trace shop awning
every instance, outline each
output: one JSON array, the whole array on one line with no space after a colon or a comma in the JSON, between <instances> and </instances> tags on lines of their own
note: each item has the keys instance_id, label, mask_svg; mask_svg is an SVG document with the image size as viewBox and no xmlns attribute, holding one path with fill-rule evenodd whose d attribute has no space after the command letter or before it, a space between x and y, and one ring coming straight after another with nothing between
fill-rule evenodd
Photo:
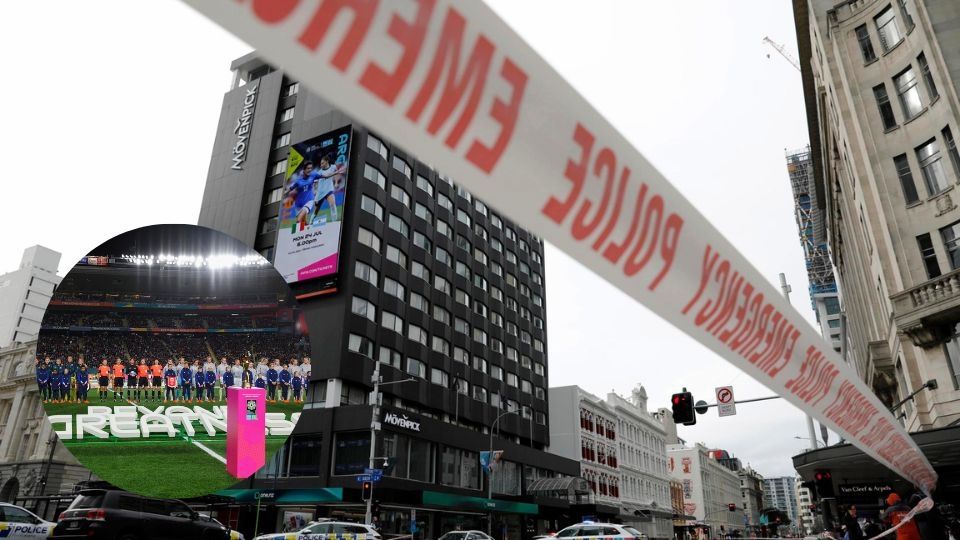
<instances>
[{"instance_id":1,"label":"shop awning","mask_svg":"<svg viewBox=\"0 0 960 540\"><path fill-rule=\"evenodd\" d=\"M483 498L430 491L423 491L422 496L422 501L424 505L453 508L492 511L507 513L528 514L536 515L540 512L537 504Z\"/></svg>"},{"instance_id":2,"label":"shop awning","mask_svg":"<svg viewBox=\"0 0 960 540\"><path fill-rule=\"evenodd\" d=\"M333 502L339 502L343 500L343 488L335 488L295 489L273 490L241 489L231 489L214 492L217 496L229 497L238 503L289 504L309 504Z\"/></svg>"},{"instance_id":3,"label":"shop awning","mask_svg":"<svg viewBox=\"0 0 960 540\"><path fill-rule=\"evenodd\" d=\"M561 478L542 478L534 480L527 488L527 493L533 494L536 493L590 493L591 491L589 484L583 477L563 477Z\"/></svg>"}]
</instances>

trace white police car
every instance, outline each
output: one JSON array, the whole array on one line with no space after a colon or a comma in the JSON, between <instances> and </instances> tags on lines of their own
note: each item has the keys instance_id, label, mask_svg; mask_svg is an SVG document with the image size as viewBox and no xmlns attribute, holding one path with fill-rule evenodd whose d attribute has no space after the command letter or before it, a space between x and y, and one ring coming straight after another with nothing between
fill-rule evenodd
<instances>
[{"instance_id":1,"label":"white police car","mask_svg":"<svg viewBox=\"0 0 960 540\"><path fill-rule=\"evenodd\" d=\"M0 539L31 539L48 538L56 524L42 519L31 512L21 507L5 503L0 503Z\"/></svg>"},{"instance_id":2,"label":"white police car","mask_svg":"<svg viewBox=\"0 0 960 540\"><path fill-rule=\"evenodd\" d=\"M253 540L330 540L334 539L339 540L381 540L381 535L370 525L357 523L334 521L323 521L325 522L313 523L298 532L267 534L258 536Z\"/></svg>"},{"instance_id":3,"label":"white police car","mask_svg":"<svg viewBox=\"0 0 960 540\"><path fill-rule=\"evenodd\" d=\"M618 524L606 523L599 523L591 521L585 521L578 524L572 525L561 530L554 536L558 540L562 539L566 540L595 539L599 538L623 540L647 540L643 534L632 527Z\"/></svg>"}]
</instances>

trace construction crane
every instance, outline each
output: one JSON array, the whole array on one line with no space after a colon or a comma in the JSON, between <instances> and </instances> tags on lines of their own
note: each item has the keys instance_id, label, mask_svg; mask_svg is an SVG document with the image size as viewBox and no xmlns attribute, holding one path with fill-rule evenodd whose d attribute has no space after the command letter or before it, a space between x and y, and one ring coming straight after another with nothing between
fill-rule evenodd
<instances>
[{"instance_id":1,"label":"construction crane","mask_svg":"<svg viewBox=\"0 0 960 540\"><path fill-rule=\"evenodd\" d=\"M768 37L763 37L763 43L768 45L773 48L792 65L799 71L801 71L800 63L789 54L784 46L774 41ZM766 57L770 58L769 52Z\"/></svg>"}]
</instances>

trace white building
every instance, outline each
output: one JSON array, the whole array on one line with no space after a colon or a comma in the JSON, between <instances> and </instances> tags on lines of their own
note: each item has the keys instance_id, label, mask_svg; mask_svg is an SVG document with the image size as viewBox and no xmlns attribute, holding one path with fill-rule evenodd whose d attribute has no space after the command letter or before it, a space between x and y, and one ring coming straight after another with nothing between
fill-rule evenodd
<instances>
[{"instance_id":1,"label":"white building","mask_svg":"<svg viewBox=\"0 0 960 540\"><path fill-rule=\"evenodd\" d=\"M646 392L639 385L629 399L610 393L606 401L576 386L549 388L550 434L549 452L581 462L581 476L586 479L594 493L600 519L605 514L637 528L650 538L673 538L673 526L668 474L666 468L666 434L659 422L646 408Z\"/></svg>"},{"instance_id":2,"label":"white building","mask_svg":"<svg viewBox=\"0 0 960 540\"><path fill-rule=\"evenodd\" d=\"M60 279L56 274L60 258L59 253L38 245L25 250L18 270L0 275L0 347L5 347L14 342L23 343L36 340L45 309Z\"/></svg>"},{"instance_id":3,"label":"white building","mask_svg":"<svg viewBox=\"0 0 960 540\"><path fill-rule=\"evenodd\" d=\"M800 532L807 534L813 533L816 528L815 523L816 518L812 510L811 506L815 504L810 490L802 485L802 481L798 478L796 482L798 509Z\"/></svg>"},{"instance_id":4,"label":"white building","mask_svg":"<svg viewBox=\"0 0 960 540\"><path fill-rule=\"evenodd\" d=\"M683 485L684 508L685 514L695 516L697 524L705 524L711 528L711 536L744 529L744 514L741 507L742 496L738 474L712 457L708 448L698 442L694 447L688 447L680 444L667 446L668 466L672 477ZM735 504L736 510L730 511L729 504Z\"/></svg>"}]
</instances>

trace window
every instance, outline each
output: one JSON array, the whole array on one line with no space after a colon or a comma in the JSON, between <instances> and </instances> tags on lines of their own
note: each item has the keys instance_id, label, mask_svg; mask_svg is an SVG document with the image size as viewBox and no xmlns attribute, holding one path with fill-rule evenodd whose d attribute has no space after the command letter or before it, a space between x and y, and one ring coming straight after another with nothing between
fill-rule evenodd
<instances>
[{"instance_id":1,"label":"window","mask_svg":"<svg viewBox=\"0 0 960 540\"><path fill-rule=\"evenodd\" d=\"M376 305L363 298L354 296L352 300L352 313L366 318L371 321L375 322Z\"/></svg>"},{"instance_id":2,"label":"window","mask_svg":"<svg viewBox=\"0 0 960 540\"><path fill-rule=\"evenodd\" d=\"M882 122L885 130L890 130L897 126L895 116L886 91L885 84L880 84L873 88L874 95L876 100Z\"/></svg>"},{"instance_id":3,"label":"window","mask_svg":"<svg viewBox=\"0 0 960 540\"><path fill-rule=\"evenodd\" d=\"M361 208L365 211L375 216L377 219L382 221L383 217L383 207L373 199L363 193L361 200Z\"/></svg>"},{"instance_id":4,"label":"window","mask_svg":"<svg viewBox=\"0 0 960 540\"><path fill-rule=\"evenodd\" d=\"M429 313L429 303L425 297L417 293L411 291L409 294L409 306L425 313Z\"/></svg>"},{"instance_id":5,"label":"window","mask_svg":"<svg viewBox=\"0 0 960 540\"><path fill-rule=\"evenodd\" d=\"M424 346L427 346L428 340L428 335L425 329L419 326L413 324L409 324L408 327L407 337L412 340Z\"/></svg>"},{"instance_id":6,"label":"window","mask_svg":"<svg viewBox=\"0 0 960 540\"><path fill-rule=\"evenodd\" d=\"M490 238L490 243L491 249L492 249L497 252L501 252L502 254L503 248L502 244L498 239L494 238Z\"/></svg>"},{"instance_id":7,"label":"window","mask_svg":"<svg viewBox=\"0 0 960 540\"><path fill-rule=\"evenodd\" d=\"M518 352L515 348L509 347L507 347L506 351L506 355L507 359L513 361L517 361L518 359ZM508 326L512 324L513 323L508 323Z\"/></svg>"},{"instance_id":8,"label":"window","mask_svg":"<svg viewBox=\"0 0 960 540\"><path fill-rule=\"evenodd\" d=\"M448 223L441 219L437 219L436 226L437 232L449 238L453 239L453 230Z\"/></svg>"},{"instance_id":9,"label":"window","mask_svg":"<svg viewBox=\"0 0 960 540\"><path fill-rule=\"evenodd\" d=\"M492 311L490 313L490 320L492 324L498 327L503 327L503 319L502 314Z\"/></svg>"},{"instance_id":10,"label":"window","mask_svg":"<svg viewBox=\"0 0 960 540\"><path fill-rule=\"evenodd\" d=\"M827 297L823 299L826 312L829 315L840 313L840 303L838 297ZM929 241L929 235L927 235L928 239Z\"/></svg>"},{"instance_id":11,"label":"window","mask_svg":"<svg viewBox=\"0 0 960 540\"><path fill-rule=\"evenodd\" d=\"M473 340L486 346L487 340L487 336L486 332L479 328L473 328Z\"/></svg>"},{"instance_id":12,"label":"window","mask_svg":"<svg viewBox=\"0 0 960 540\"><path fill-rule=\"evenodd\" d=\"M886 53L890 50L902 40L903 36L900 28L897 23L895 15L892 9L889 7L874 18L882 48Z\"/></svg>"},{"instance_id":13,"label":"window","mask_svg":"<svg viewBox=\"0 0 960 540\"><path fill-rule=\"evenodd\" d=\"M451 486L476 490L480 490L479 467L479 454L465 450L444 446L441 453L441 484Z\"/></svg>"},{"instance_id":14,"label":"window","mask_svg":"<svg viewBox=\"0 0 960 540\"><path fill-rule=\"evenodd\" d=\"M487 361L483 358L478 356L474 356L472 361L472 365L473 369L485 373L487 372Z\"/></svg>"},{"instance_id":15,"label":"window","mask_svg":"<svg viewBox=\"0 0 960 540\"><path fill-rule=\"evenodd\" d=\"M949 126L945 126L941 131L941 134L945 141L950 159L955 173L958 178L960 178L960 154L958 154L957 146L953 137L952 132Z\"/></svg>"},{"instance_id":16,"label":"window","mask_svg":"<svg viewBox=\"0 0 960 540\"><path fill-rule=\"evenodd\" d=\"M535 414L535 422L539 425L546 425L546 417L543 412L537 411ZM538 389L542 395L543 390L538 388ZM638 532L637 537L641 536Z\"/></svg>"},{"instance_id":17,"label":"window","mask_svg":"<svg viewBox=\"0 0 960 540\"><path fill-rule=\"evenodd\" d=\"M385 144L378 138L371 134L367 134L367 147L369 148L378 154L386 161L388 157L388 150Z\"/></svg>"},{"instance_id":18,"label":"window","mask_svg":"<svg viewBox=\"0 0 960 540\"><path fill-rule=\"evenodd\" d=\"M290 132L288 132L281 135L275 139L274 144L274 149L278 149L285 146L289 144L291 135Z\"/></svg>"},{"instance_id":19,"label":"window","mask_svg":"<svg viewBox=\"0 0 960 540\"><path fill-rule=\"evenodd\" d=\"M476 385L473 387L473 391L472 395L473 399L486 403L487 399L487 390L481 386Z\"/></svg>"},{"instance_id":20,"label":"window","mask_svg":"<svg viewBox=\"0 0 960 540\"><path fill-rule=\"evenodd\" d=\"M446 356L450 356L450 344L444 339L438 336L433 336L432 338L431 347L433 351L437 352Z\"/></svg>"},{"instance_id":21,"label":"window","mask_svg":"<svg viewBox=\"0 0 960 540\"><path fill-rule=\"evenodd\" d=\"M492 351L498 353L503 354L503 345L501 341L495 338L490 338L490 347Z\"/></svg>"},{"instance_id":22,"label":"window","mask_svg":"<svg viewBox=\"0 0 960 540\"><path fill-rule=\"evenodd\" d=\"M431 371L431 383L439 385L445 387L445 388L449 386L449 377L447 372L434 368Z\"/></svg>"},{"instance_id":23,"label":"window","mask_svg":"<svg viewBox=\"0 0 960 540\"><path fill-rule=\"evenodd\" d=\"M519 269L522 274L530 276L530 269L528 264L520 260L519 265Z\"/></svg>"},{"instance_id":24,"label":"window","mask_svg":"<svg viewBox=\"0 0 960 540\"><path fill-rule=\"evenodd\" d=\"M500 366L494 365L490 365L490 377L497 380L503 380L503 370Z\"/></svg>"},{"instance_id":25,"label":"window","mask_svg":"<svg viewBox=\"0 0 960 540\"><path fill-rule=\"evenodd\" d=\"M373 356L373 343L366 337L350 333L348 341L348 349L351 351L356 352L364 356L372 358Z\"/></svg>"},{"instance_id":26,"label":"window","mask_svg":"<svg viewBox=\"0 0 960 540\"><path fill-rule=\"evenodd\" d=\"M389 458L392 466L385 474L392 477L430 483L434 483L435 457L435 445L427 441L406 436L401 434L384 432L378 438L378 451L377 455ZM348 530L343 532L353 533L354 538L367 531L361 526L350 526Z\"/></svg>"},{"instance_id":27,"label":"window","mask_svg":"<svg viewBox=\"0 0 960 540\"><path fill-rule=\"evenodd\" d=\"M485 253L480 247L476 247L478 248L474 248L473 256L476 261L483 265L487 265L488 261L487 255Z\"/></svg>"},{"instance_id":28,"label":"window","mask_svg":"<svg viewBox=\"0 0 960 540\"><path fill-rule=\"evenodd\" d=\"M944 228L940 229L941 234L950 264L951 270L955 270L960 268L960 221Z\"/></svg>"},{"instance_id":29,"label":"window","mask_svg":"<svg viewBox=\"0 0 960 540\"><path fill-rule=\"evenodd\" d=\"M411 179L411 169L408 163L398 156L395 155L393 158L392 165L394 169L400 171L406 178Z\"/></svg>"},{"instance_id":30,"label":"window","mask_svg":"<svg viewBox=\"0 0 960 540\"><path fill-rule=\"evenodd\" d=\"M413 236L413 244L418 247L422 248L424 250L428 253L432 252L433 247L429 239L423 234L418 231L414 231Z\"/></svg>"},{"instance_id":31,"label":"window","mask_svg":"<svg viewBox=\"0 0 960 540\"><path fill-rule=\"evenodd\" d=\"M487 207L479 200L475 200L474 203L474 207L476 211L477 212L482 215L486 216L488 214L487 209Z\"/></svg>"},{"instance_id":32,"label":"window","mask_svg":"<svg viewBox=\"0 0 960 540\"><path fill-rule=\"evenodd\" d=\"M503 300L503 294L502 290L495 286L490 286L491 297L494 299L502 302Z\"/></svg>"},{"instance_id":33,"label":"window","mask_svg":"<svg viewBox=\"0 0 960 540\"><path fill-rule=\"evenodd\" d=\"M513 387L517 387L518 385L518 377L516 374L512 373L507 373L507 377L506 379L507 385Z\"/></svg>"},{"instance_id":34,"label":"window","mask_svg":"<svg viewBox=\"0 0 960 540\"><path fill-rule=\"evenodd\" d=\"M449 325L451 320L450 312L443 308L439 306L435 305L433 308L433 318L444 325Z\"/></svg>"},{"instance_id":35,"label":"window","mask_svg":"<svg viewBox=\"0 0 960 540\"><path fill-rule=\"evenodd\" d=\"M411 262L411 268L410 270L412 275L428 283L430 282L430 273L427 269L423 264L416 261Z\"/></svg>"},{"instance_id":36,"label":"window","mask_svg":"<svg viewBox=\"0 0 960 540\"><path fill-rule=\"evenodd\" d=\"M380 346L378 354L378 361L383 364L389 365L399 369L401 368L402 356L399 352L384 346Z\"/></svg>"},{"instance_id":37,"label":"window","mask_svg":"<svg viewBox=\"0 0 960 540\"><path fill-rule=\"evenodd\" d=\"M495 262L491 262L489 266L492 274L502 277L503 275L503 270L501 265Z\"/></svg>"},{"instance_id":38,"label":"window","mask_svg":"<svg viewBox=\"0 0 960 540\"><path fill-rule=\"evenodd\" d=\"M960 329L954 327L954 334L948 342L944 345L945 349L947 362L952 381L952 386L954 390L960 390Z\"/></svg>"},{"instance_id":39,"label":"window","mask_svg":"<svg viewBox=\"0 0 960 540\"><path fill-rule=\"evenodd\" d=\"M381 315L381 326L389 330L391 330L399 334L402 334L403 328L403 319L399 316L393 313L384 310Z\"/></svg>"},{"instance_id":40,"label":"window","mask_svg":"<svg viewBox=\"0 0 960 540\"><path fill-rule=\"evenodd\" d=\"M525 344L530 344L531 342L531 336L529 332L525 331L521 331L520 338L521 336L521 342Z\"/></svg>"},{"instance_id":41,"label":"window","mask_svg":"<svg viewBox=\"0 0 960 540\"><path fill-rule=\"evenodd\" d=\"M469 191L468 191L460 185L456 185L455 187L458 195L464 198L469 202L472 202L472 196Z\"/></svg>"},{"instance_id":42,"label":"window","mask_svg":"<svg viewBox=\"0 0 960 540\"><path fill-rule=\"evenodd\" d=\"M498 229L502 229L502 221L498 216L494 214L490 214L490 222L492 226Z\"/></svg>"},{"instance_id":43,"label":"window","mask_svg":"<svg viewBox=\"0 0 960 540\"><path fill-rule=\"evenodd\" d=\"M535 351L542 352L544 350L542 341L538 339L534 339L533 342L533 347Z\"/></svg>"},{"instance_id":44,"label":"window","mask_svg":"<svg viewBox=\"0 0 960 540\"><path fill-rule=\"evenodd\" d=\"M542 363L536 362L538 363L534 363L534 373L537 375L543 376L545 372L544 366Z\"/></svg>"},{"instance_id":45,"label":"window","mask_svg":"<svg viewBox=\"0 0 960 540\"><path fill-rule=\"evenodd\" d=\"M470 385L466 380L459 378L455 378L453 387L458 393L469 396L470 393L469 390Z\"/></svg>"},{"instance_id":46,"label":"window","mask_svg":"<svg viewBox=\"0 0 960 540\"><path fill-rule=\"evenodd\" d=\"M421 190L428 194L429 196L433 197L434 191L433 184L425 177L421 175L417 175L416 182L416 187Z\"/></svg>"},{"instance_id":47,"label":"window","mask_svg":"<svg viewBox=\"0 0 960 540\"><path fill-rule=\"evenodd\" d=\"M297 94L299 90L299 82L295 82L287 86L287 91L286 95L289 97Z\"/></svg>"},{"instance_id":48,"label":"window","mask_svg":"<svg viewBox=\"0 0 960 540\"><path fill-rule=\"evenodd\" d=\"M381 189L385 189L386 183L386 178L377 168L365 162L363 177L366 179L380 187Z\"/></svg>"},{"instance_id":49,"label":"window","mask_svg":"<svg viewBox=\"0 0 960 540\"><path fill-rule=\"evenodd\" d=\"M283 198L284 188L275 188L270 191L266 199L265 205L273 204L282 200Z\"/></svg>"},{"instance_id":50,"label":"window","mask_svg":"<svg viewBox=\"0 0 960 540\"><path fill-rule=\"evenodd\" d=\"M437 193L438 206L446 209L451 212L455 211L454 210L454 206L452 201L448 197L441 193Z\"/></svg>"},{"instance_id":51,"label":"window","mask_svg":"<svg viewBox=\"0 0 960 540\"><path fill-rule=\"evenodd\" d=\"M455 318L454 330L465 335L470 335L470 327L466 320L458 318Z\"/></svg>"},{"instance_id":52,"label":"window","mask_svg":"<svg viewBox=\"0 0 960 540\"><path fill-rule=\"evenodd\" d=\"M949 182L947 181L939 149L939 145L936 139L932 139L916 149L917 159L919 163L928 191L931 196L941 193L949 187Z\"/></svg>"},{"instance_id":53,"label":"window","mask_svg":"<svg viewBox=\"0 0 960 540\"><path fill-rule=\"evenodd\" d=\"M908 160L906 154L902 154L894 158L894 162L901 184L906 202L910 204L918 201L919 199Z\"/></svg>"},{"instance_id":54,"label":"window","mask_svg":"<svg viewBox=\"0 0 960 540\"><path fill-rule=\"evenodd\" d=\"M469 308L471 304L469 294L465 291L458 288L455 293L455 300L456 302Z\"/></svg>"},{"instance_id":55,"label":"window","mask_svg":"<svg viewBox=\"0 0 960 540\"><path fill-rule=\"evenodd\" d=\"M532 386L531 382L525 379L521 381L521 385L520 387L522 392L528 394L532 393Z\"/></svg>"},{"instance_id":56,"label":"window","mask_svg":"<svg viewBox=\"0 0 960 540\"><path fill-rule=\"evenodd\" d=\"M285 122L293 119L294 113L294 107L291 107L284 110L281 115L280 122Z\"/></svg>"},{"instance_id":57,"label":"window","mask_svg":"<svg viewBox=\"0 0 960 540\"><path fill-rule=\"evenodd\" d=\"M455 266L455 270L456 274L470 281L471 277L471 272L468 266L464 263L460 261L456 261Z\"/></svg>"},{"instance_id":58,"label":"window","mask_svg":"<svg viewBox=\"0 0 960 540\"><path fill-rule=\"evenodd\" d=\"M391 278L385 277L383 284L383 291L387 294L395 297L401 300L403 300L405 296L405 289L403 285Z\"/></svg>"},{"instance_id":59,"label":"window","mask_svg":"<svg viewBox=\"0 0 960 540\"><path fill-rule=\"evenodd\" d=\"M475 313L481 317L485 318L487 315L487 308L485 304L479 299L475 299L473 305L473 309Z\"/></svg>"},{"instance_id":60,"label":"window","mask_svg":"<svg viewBox=\"0 0 960 540\"><path fill-rule=\"evenodd\" d=\"M269 176L277 175L286 173L287 165L287 159L282 160L278 161L273 164Z\"/></svg>"},{"instance_id":61,"label":"window","mask_svg":"<svg viewBox=\"0 0 960 540\"><path fill-rule=\"evenodd\" d=\"M509 286L514 287L518 286L517 285L517 279L515 275L509 272L507 272L506 277L506 282Z\"/></svg>"},{"instance_id":62,"label":"window","mask_svg":"<svg viewBox=\"0 0 960 540\"><path fill-rule=\"evenodd\" d=\"M856 35L858 40L864 63L868 63L876 60L876 56L868 30L865 24L855 28Z\"/></svg>"},{"instance_id":63,"label":"window","mask_svg":"<svg viewBox=\"0 0 960 540\"><path fill-rule=\"evenodd\" d=\"M378 277L378 273L375 269L363 262L357 261L355 265L355 277L367 282L377 287L379 282Z\"/></svg>"},{"instance_id":64,"label":"window","mask_svg":"<svg viewBox=\"0 0 960 540\"><path fill-rule=\"evenodd\" d=\"M278 217L273 217L265 220L261 222L261 234L264 234L272 232L276 230L278 222Z\"/></svg>"},{"instance_id":65,"label":"window","mask_svg":"<svg viewBox=\"0 0 960 540\"><path fill-rule=\"evenodd\" d=\"M537 307L542 307L543 303L542 297L538 294L534 294L533 293L532 298L534 305L539 306Z\"/></svg>"},{"instance_id":66,"label":"window","mask_svg":"<svg viewBox=\"0 0 960 540\"><path fill-rule=\"evenodd\" d=\"M460 347L454 347L453 361L454 360L458 362L469 365L469 353L464 349Z\"/></svg>"},{"instance_id":67,"label":"window","mask_svg":"<svg viewBox=\"0 0 960 540\"><path fill-rule=\"evenodd\" d=\"M408 358L407 361L406 372L410 375L421 378L426 378L426 365L422 362L416 359L412 358Z\"/></svg>"},{"instance_id":68,"label":"window","mask_svg":"<svg viewBox=\"0 0 960 540\"><path fill-rule=\"evenodd\" d=\"M484 229L478 222L474 227L474 232L476 235L486 241L488 237L486 229Z\"/></svg>"},{"instance_id":69,"label":"window","mask_svg":"<svg viewBox=\"0 0 960 540\"><path fill-rule=\"evenodd\" d=\"M386 251L386 259L397 264L405 269L407 265L407 259L405 254L398 248L389 244L388 243Z\"/></svg>"},{"instance_id":70,"label":"window","mask_svg":"<svg viewBox=\"0 0 960 540\"><path fill-rule=\"evenodd\" d=\"M906 119L912 119L921 112L923 107L917 87L917 81L911 66L894 77L894 83Z\"/></svg>"},{"instance_id":71,"label":"window","mask_svg":"<svg viewBox=\"0 0 960 540\"><path fill-rule=\"evenodd\" d=\"M927 88L928 95L931 101L936 100L939 96L937 88L924 53L921 52L917 59L920 70Z\"/></svg>"},{"instance_id":72,"label":"window","mask_svg":"<svg viewBox=\"0 0 960 540\"><path fill-rule=\"evenodd\" d=\"M908 11L906 7L906 0L897 0L901 15L908 33L914 29L915 25L914 20Z\"/></svg>"},{"instance_id":73,"label":"window","mask_svg":"<svg viewBox=\"0 0 960 540\"><path fill-rule=\"evenodd\" d=\"M420 203L415 203L414 212L415 216L419 217L428 223L432 225L433 221L433 216L431 211L427 207Z\"/></svg>"},{"instance_id":74,"label":"window","mask_svg":"<svg viewBox=\"0 0 960 540\"><path fill-rule=\"evenodd\" d=\"M509 240L516 241L517 239L515 231L511 228L507 226L504 230L504 236Z\"/></svg>"},{"instance_id":75,"label":"window","mask_svg":"<svg viewBox=\"0 0 960 540\"><path fill-rule=\"evenodd\" d=\"M533 368L532 367L532 363L531 359L527 356L525 355L521 355L520 359L520 363L521 367L529 369Z\"/></svg>"},{"instance_id":76,"label":"window","mask_svg":"<svg viewBox=\"0 0 960 540\"><path fill-rule=\"evenodd\" d=\"M472 245L467 238L463 236L458 234L455 242L457 247L469 253L472 249Z\"/></svg>"},{"instance_id":77,"label":"window","mask_svg":"<svg viewBox=\"0 0 960 540\"><path fill-rule=\"evenodd\" d=\"M434 287L439 291L447 295L451 294L451 286L449 281L438 275L434 276Z\"/></svg>"},{"instance_id":78,"label":"window","mask_svg":"<svg viewBox=\"0 0 960 540\"><path fill-rule=\"evenodd\" d=\"M388 219L388 227L393 230L399 233L406 238L410 237L409 236L409 227L407 223L400 217L396 215L391 213Z\"/></svg>"},{"instance_id":79,"label":"window","mask_svg":"<svg viewBox=\"0 0 960 540\"><path fill-rule=\"evenodd\" d=\"M396 200L408 208L410 205L410 197L405 190L401 187L395 184L391 184L390 194L392 198Z\"/></svg>"},{"instance_id":80,"label":"window","mask_svg":"<svg viewBox=\"0 0 960 540\"><path fill-rule=\"evenodd\" d=\"M453 257L450 256L450 252L446 250L439 246L438 245L435 254L434 252L434 256L439 263L449 266L453 265Z\"/></svg>"},{"instance_id":81,"label":"window","mask_svg":"<svg viewBox=\"0 0 960 540\"><path fill-rule=\"evenodd\" d=\"M472 221L469 215L465 210L461 209L457 209L457 220L462 223L468 227L472 227Z\"/></svg>"}]
</instances>

